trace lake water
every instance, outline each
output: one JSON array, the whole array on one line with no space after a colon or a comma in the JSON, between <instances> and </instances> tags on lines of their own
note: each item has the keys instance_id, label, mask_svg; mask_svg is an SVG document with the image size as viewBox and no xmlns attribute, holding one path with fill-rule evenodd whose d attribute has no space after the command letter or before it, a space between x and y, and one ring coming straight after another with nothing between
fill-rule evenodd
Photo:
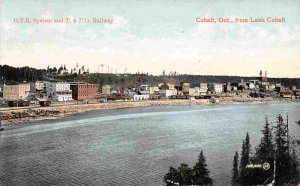
<instances>
[{"instance_id":1,"label":"lake water","mask_svg":"<svg viewBox=\"0 0 300 186\"><path fill-rule=\"evenodd\" d=\"M171 166L178 168L182 162L193 166L196 162L199 154L202 149L206 158L211 177L215 180L215 185L230 185L232 162L235 151L241 152L241 144L248 130L253 148L260 142L262 128L266 115L270 121L275 121L278 114L289 115L290 132L300 140L300 128L295 124L295 120L300 120L300 103L287 103L282 104L218 105L168 106L106 110L84 113L68 116L62 119L42 121L6 126L4 132L0 133L0 179L4 185L14 186L29 185L56 185L60 186L69 185L164 185L163 178Z\"/></svg>"}]
</instances>

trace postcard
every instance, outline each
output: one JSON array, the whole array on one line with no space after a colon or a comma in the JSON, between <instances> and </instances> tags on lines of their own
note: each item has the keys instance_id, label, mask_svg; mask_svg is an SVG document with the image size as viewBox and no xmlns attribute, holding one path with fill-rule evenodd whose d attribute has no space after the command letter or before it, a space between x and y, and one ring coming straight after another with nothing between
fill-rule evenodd
<instances>
[{"instance_id":1,"label":"postcard","mask_svg":"<svg viewBox=\"0 0 300 186\"><path fill-rule=\"evenodd\" d=\"M300 2L296 0L279 1L269 0L264 1L180 0L125 0L48 0L0 0L0 186L18 186L87 185L91 186L140 185L214 185L218 186L241 185L300 185L300 22Z\"/></svg>"}]
</instances>

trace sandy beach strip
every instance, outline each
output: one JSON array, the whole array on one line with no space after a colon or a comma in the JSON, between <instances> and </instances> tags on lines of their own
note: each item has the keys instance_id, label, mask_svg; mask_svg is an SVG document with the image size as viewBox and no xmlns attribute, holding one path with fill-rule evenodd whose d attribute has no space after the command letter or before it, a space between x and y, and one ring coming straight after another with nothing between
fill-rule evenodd
<instances>
[{"instance_id":1,"label":"sandy beach strip","mask_svg":"<svg viewBox=\"0 0 300 186\"><path fill-rule=\"evenodd\" d=\"M61 118L69 114L73 114L99 110L110 109L117 109L138 107L159 106L169 106L192 105L202 105L213 104L207 99L198 99L194 100L184 99L175 99L171 100L160 100L138 101L118 101L103 103L77 104L58 105L54 105L49 107L37 107L27 108L21 107L1 110L2 125L9 124L14 124L26 122L37 121L48 119L54 119ZM299 100L284 99L252 98L220 98L220 102L217 104L247 104L270 103L295 102L299 102Z\"/></svg>"}]
</instances>

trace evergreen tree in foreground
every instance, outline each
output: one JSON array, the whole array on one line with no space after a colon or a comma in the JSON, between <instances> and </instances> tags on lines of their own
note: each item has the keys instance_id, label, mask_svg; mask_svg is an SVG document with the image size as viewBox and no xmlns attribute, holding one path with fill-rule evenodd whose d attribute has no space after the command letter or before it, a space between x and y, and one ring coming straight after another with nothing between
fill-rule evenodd
<instances>
[{"instance_id":1,"label":"evergreen tree in foreground","mask_svg":"<svg viewBox=\"0 0 300 186\"><path fill-rule=\"evenodd\" d=\"M250 182L251 176L251 170L247 169L246 167L250 162L250 154L251 150L250 139L248 132L247 133L245 139L243 142L242 147L241 157L240 164L239 181L240 183L244 184Z\"/></svg>"},{"instance_id":2,"label":"evergreen tree in foreground","mask_svg":"<svg viewBox=\"0 0 300 186\"><path fill-rule=\"evenodd\" d=\"M238 156L238 152L236 151L233 162L232 177L231 181L232 185L236 185L234 184L238 183L239 172L238 167L238 158L239 160Z\"/></svg>"},{"instance_id":3,"label":"evergreen tree in foreground","mask_svg":"<svg viewBox=\"0 0 300 186\"><path fill-rule=\"evenodd\" d=\"M243 141L240 164L240 168L238 178L236 179L236 172L237 155L235 155L233 163L233 167L232 184L237 184L233 180L237 180L238 184L245 185L264 185L268 184L272 182L276 185L295 185L299 183L299 163L298 163L295 151L295 141L289 135L288 121L284 122L283 118L280 114L277 118L276 125L273 133L267 118L262 132L263 136L260 143L256 148L255 154L251 158L250 154L251 148L250 143L250 139L248 133L247 134L245 140ZM247 164L251 164L260 165L269 164L269 166L262 166L257 168L251 167L247 167ZM274 170L275 172L275 177L274 174Z\"/></svg>"},{"instance_id":4,"label":"evergreen tree in foreground","mask_svg":"<svg viewBox=\"0 0 300 186\"><path fill-rule=\"evenodd\" d=\"M209 172L210 172L207 167L206 160L206 159L203 154L202 150L198 158L198 161L192 169L186 164L181 164L181 166L176 169L172 167L170 167L170 169L168 173L164 176L164 180L167 184L168 185L213 185L213 181L209 176Z\"/></svg>"},{"instance_id":5,"label":"evergreen tree in foreground","mask_svg":"<svg viewBox=\"0 0 300 186\"><path fill-rule=\"evenodd\" d=\"M193 184L200 185L213 185L213 181L209 176L209 172L210 172L207 168L206 160L203 154L203 152L202 150L199 156L198 161L193 168Z\"/></svg>"},{"instance_id":6,"label":"evergreen tree in foreground","mask_svg":"<svg viewBox=\"0 0 300 186\"><path fill-rule=\"evenodd\" d=\"M256 178L257 183L261 184L265 184L271 182L272 180L274 168L273 164L275 155L275 151L273 141L272 127L270 125L267 118L265 120L265 124L263 130L261 130L263 136L260 143L256 148L256 152L254 158L254 163L257 164L261 164L268 163L271 167L267 170L262 169L258 169L254 171L254 175Z\"/></svg>"}]
</instances>

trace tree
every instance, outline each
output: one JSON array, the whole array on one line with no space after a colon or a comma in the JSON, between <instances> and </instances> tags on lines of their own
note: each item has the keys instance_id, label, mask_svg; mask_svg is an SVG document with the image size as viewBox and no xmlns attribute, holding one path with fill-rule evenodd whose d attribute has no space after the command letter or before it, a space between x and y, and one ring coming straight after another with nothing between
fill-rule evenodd
<instances>
[{"instance_id":1,"label":"tree","mask_svg":"<svg viewBox=\"0 0 300 186\"><path fill-rule=\"evenodd\" d=\"M202 150L198 158L198 161L193 168L191 168L186 164L181 164L181 166L176 169L172 167L170 167L169 171L164 177L164 181L165 181L167 185L195 185L193 184L200 185L213 185L213 181L209 176L209 172L210 172L207 168L206 160L204 156Z\"/></svg>"},{"instance_id":2,"label":"tree","mask_svg":"<svg viewBox=\"0 0 300 186\"><path fill-rule=\"evenodd\" d=\"M61 67L63 66L59 67L58 71L58 75L59 73L60 75L63 70L63 67Z\"/></svg>"},{"instance_id":3,"label":"tree","mask_svg":"<svg viewBox=\"0 0 300 186\"><path fill-rule=\"evenodd\" d=\"M203 154L203 151L201 151L199 157L198 156L198 161L193 168L193 184L202 185L213 185L213 181L209 176L210 171L207 168L206 160Z\"/></svg>"},{"instance_id":4,"label":"tree","mask_svg":"<svg viewBox=\"0 0 300 186\"><path fill-rule=\"evenodd\" d=\"M57 72L57 68L55 66L52 70L52 71L55 75Z\"/></svg>"},{"instance_id":5,"label":"tree","mask_svg":"<svg viewBox=\"0 0 300 186\"><path fill-rule=\"evenodd\" d=\"M242 147L241 157L240 164L240 170L239 177L240 183L245 184L243 183L248 183L251 179L251 170L247 169L246 167L250 162L250 154L251 150L250 139L248 132L247 133L245 139L243 142Z\"/></svg>"},{"instance_id":6,"label":"tree","mask_svg":"<svg viewBox=\"0 0 300 186\"><path fill-rule=\"evenodd\" d=\"M299 167L295 151L295 140L289 136L288 118L285 124L283 117L280 114L277 118L276 125L273 133L267 118L266 119L264 127L262 131L263 135L261 142L256 148L256 151L254 157L250 157L251 148L250 144L250 140L248 132L245 139L243 142L241 155L240 168L238 178L238 183L244 185L265 185L271 182L275 182L276 185L294 185L300 182L298 166ZM261 168L248 168L246 164L251 163L263 165ZM234 178L236 174L234 173L236 169L234 167L233 176ZM275 177L272 175L275 171ZM269 166L266 165L269 163ZM235 159L234 162L235 165Z\"/></svg>"},{"instance_id":7,"label":"tree","mask_svg":"<svg viewBox=\"0 0 300 186\"><path fill-rule=\"evenodd\" d=\"M178 168L179 176L179 180L178 180L180 185L191 185L192 183L192 169L186 164L181 164L180 168L179 166Z\"/></svg>"},{"instance_id":8,"label":"tree","mask_svg":"<svg viewBox=\"0 0 300 186\"><path fill-rule=\"evenodd\" d=\"M254 169L253 173L256 178L256 183L261 184L266 184L271 182L272 180L274 168L273 165L275 153L273 141L272 128L269 123L267 118L265 118L265 124L263 130L261 130L263 136L260 143L256 148L256 152L254 158L253 157L255 164L260 164L269 163L270 167L268 170L260 169Z\"/></svg>"},{"instance_id":9,"label":"tree","mask_svg":"<svg viewBox=\"0 0 300 186\"><path fill-rule=\"evenodd\" d=\"M299 181L299 172L297 168L300 165L298 164L296 155L294 151L295 146L294 148L293 142L296 140L291 140L291 138L289 135L289 130L287 121L285 124L283 117L280 114L277 118L277 120L275 128L276 129L274 133L275 135L275 150L276 172L276 183L281 184L292 184L295 182Z\"/></svg>"},{"instance_id":10,"label":"tree","mask_svg":"<svg viewBox=\"0 0 300 186\"><path fill-rule=\"evenodd\" d=\"M170 167L169 172L164 176L164 180L167 184L168 185L173 185L173 183L180 183L178 182L179 180L179 174L177 170L178 169L176 169L172 167Z\"/></svg>"},{"instance_id":11,"label":"tree","mask_svg":"<svg viewBox=\"0 0 300 186\"><path fill-rule=\"evenodd\" d=\"M263 136L260 143L256 149L256 159L262 161L260 162L270 161L268 162L273 162L274 158L274 148L273 141L272 128L271 128L267 118L265 120L265 125L262 131Z\"/></svg>"},{"instance_id":12,"label":"tree","mask_svg":"<svg viewBox=\"0 0 300 186\"><path fill-rule=\"evenodd\" d=\"M234 184L238 183L239 174L238 169L238 152L236 151L233 162L232 177L231 183L234 185Z\"/></svg>"}]
</instances>

